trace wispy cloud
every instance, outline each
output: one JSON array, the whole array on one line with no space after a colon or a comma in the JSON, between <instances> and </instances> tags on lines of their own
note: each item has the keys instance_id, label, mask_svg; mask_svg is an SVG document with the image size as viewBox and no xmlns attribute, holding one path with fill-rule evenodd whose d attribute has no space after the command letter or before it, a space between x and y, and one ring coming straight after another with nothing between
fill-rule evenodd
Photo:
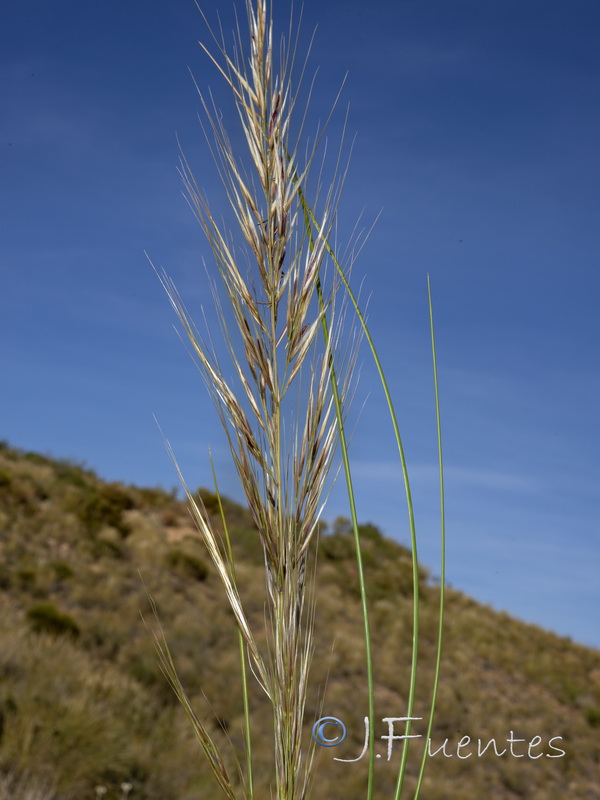
<instances>
[{"instance_id":1,"label":"wispy cloud","mask_svg":"<svg viewBox=\"0 0 600 800\"><path fill-rule=\"evenodd\" d=\"M532 492L539 491L541 487L539 479L521 473L487 469L476 467L469 467L448 465L444 467L445 480L455 485L459 484L467 486L480 487L496 490L507 490L525 492ZM382 482L397 482L402 480L402 474L399 465L392 461L363 461L355 461L352 472L363 481ZM413 482L426 483L438 481L438 464L430 464L419 464L409 467L409 477Z\"/></svg>"}]
</instances>

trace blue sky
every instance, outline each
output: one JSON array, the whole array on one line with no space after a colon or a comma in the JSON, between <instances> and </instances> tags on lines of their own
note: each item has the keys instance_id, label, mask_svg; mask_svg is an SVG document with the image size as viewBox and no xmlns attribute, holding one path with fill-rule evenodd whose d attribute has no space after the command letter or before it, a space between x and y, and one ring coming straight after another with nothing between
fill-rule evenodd
<instances>
[{"instance_id":1,"label":"blue sky","mask_svg":"<svg viewBox=\"0 0 600 800\"><path fill-rule=\"evenodd\" d=\"M596 2L555 0L378 0L372 3L305 0L302 43L318 24L308 73L318 72L312 103L313 120L325 117L347 71L348 75L330 137L336 143L349 104L348 136L357 136L339 217L342 235L362 212L365 227L380 215L352 276L368 303L370 323L397 403L413 480L422 560L439 573L435 437L425 278L430 273L434 296L447 477L448 581L477 599L599 648L600 472L598 461L600 187L600 7ZM210 86L228 115L229 96L196 42L207 34L193 1L105 3L10 1L3 6L0 34L1 137L0 296L0 436L17 446L84 461L106 478L169 487L178 483L152 414L156 415L192 484L210 485L207 447L212 446L222 486L233 497L241 497L205 387L173 330L174 316L143 251L171 274L192 311L211 302L202 265L209 252L181 194L176 133L209 195L220 197L196 115L200 109L189 68L202 88ZM406 516L390 434L371 365L364 354L355 407L354 459L360 517L407 542ZM210 21L220 12L226 32L233 26L231 2L206 3ZM342 487L334 490L325 517L346 513ZM277 21L287 27L288 3L278 0Z\"/></svg>"}]
</instances>

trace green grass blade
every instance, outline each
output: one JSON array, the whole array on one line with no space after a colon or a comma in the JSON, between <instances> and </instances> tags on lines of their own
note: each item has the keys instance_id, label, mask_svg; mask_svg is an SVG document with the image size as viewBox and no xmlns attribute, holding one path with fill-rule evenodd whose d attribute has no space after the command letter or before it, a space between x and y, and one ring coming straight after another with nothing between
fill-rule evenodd
<instances>
[{"instance_id":1,"label":"green grass blade","mask_svg":"<svg viewBox=\"0 0 600 800\"><path fill-rule=\"evenodd\" d=\"M362 311L330 244L326 240L326 248L335 266L356 313L373 357L387 403L402 470L407 502L412 557L413 591L413 635L410 682L407 717L413 717L416 691L419 627L419 576L415 518L407 465L402 440L392 399L379 356ZM402 789L408 755L410 739L404 738L398 781L394 800L399 798ZM315 216L306 202L301 189L299 195L307 224L316 224ZM412 723L408 720L405 729L405 736L409 737ZM348 492L353 494L350 483ZM371 685L369 691L371 697L373 689ZM356 538L358 534L353 521ZM372 720L370 734L373 735ZM374 759L374 751L369 751ZM346 465L344 461L344 469L346 474ZM365 607L362 613L366 613ZM364 630L368 630L367 624ZM348 483L348 472L346 479Z\"/></svg>"},{"instance_id":2,"label":"green grass blade","mask_svg":"<svg viewBox=\"0 0 600 800\"><path fill-rule=\"evenodd\" d=\"M372 800L373 793L375 756L374 747L374 683L371 638L367 598L357 513L344 424L338 385L332 356L330 354L330 374L339 434L340 447L347 490L352 527L354 536L364 629L366 653L368 696L369 736L369 758L367 800ZM326 319L323 315L322 327L326 344L329 345L329 333ZM320 278L317 282L317 291L321 310L324 306Z\"/></svg>"},{"instance_id":3,"label":"green grass blade","mask_svg":"<svg viewBox=\"0 0 600 800\"><path fill-rule=\"evenodd\" d=\"M373 665L368 607L357 512L340 397L339 389L332 354L329 361L330 377L338 427L341 454L348 496L350 514L355 546L364 629L366 657L369 729L369 756L367 800L372 800L373 793L375 756L374 747L374 686ZM311 210L306 202L301 187L298 191L303 211L305 227L309 241L309 250L314 249L314 240L312 230L312 224L315 220ZM316 286L320 309L324 311L324 301L321 281L318 277ZM329 330L325 313L323 314L322 326L325 343L329 347ZM330 254L333 252L327 241L326 246Z\"/></svg>"},{"instance_id":4,"label":"green grass blade","mask_svg":"<svg viewBox=\"0 0 600 800\"><path fill-rule=\"evenodd\" d=\"M430 714L426 737L426 744L420 768L414 800L418 800L426 764L428 743L431 736L439 683L443 635L444 604L445 598L445 503L441 422L436 352L430 279L428 275L427 282L432 354L437 433L438 451L440 497L441 535L441 561L439 615L437 649L433 689L432 694Z\"/></svg>"}]
</instances>

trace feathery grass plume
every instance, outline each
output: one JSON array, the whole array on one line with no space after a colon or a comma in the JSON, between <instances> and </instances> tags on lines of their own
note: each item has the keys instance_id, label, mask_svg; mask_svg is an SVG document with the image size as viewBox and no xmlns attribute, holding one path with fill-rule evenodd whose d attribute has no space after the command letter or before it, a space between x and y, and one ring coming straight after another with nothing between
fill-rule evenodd
<instances>
[{"instance_id":1,"label":"feathery grass plume","mask_svg":"<svg viewBox=\"0 0 600 800\"><path fill-rule=\"evenodd\" d=\"M335 300L339 281L334 270L326 271L325 264L342 181L335 177L324 199L309 247L298 193L306 185L317 147L316 143L303 159L298 136L292 141L292 115L298 98L291 85L295 47L282 46L278 61L274 56L272 25L264 0L254 6L247 4L251 48L247 54L238 28L235 55L228 55L223 38L213 36L217 54L202 45L232 90L249 156L246 162L234 152L217 107L200 95L212 135L213 154L242 238L242 246L215 218L183 155L180 169L188 197L210 245L219 272L228 312L217 301L233 378L225 375L213 346L198 333L171 280L163 273L160 278L194 351L226 433L233 459L264 550L268 606L268 648L262 653L247 618L237 588L231 550L213 528L199 498L185 487L193 516L220 577L240 631L254 673L273 706L275 796L281 800L306 797L312 755L302 750L302 729L312 646L313 609L306 583L306 562L318 528L329 471L338 438L338 426L330 384L330 369L339 348L343 314ZM233 783L205 727L192 711L163 638L159 650L161 665L190 717L219 783L228 796L233 797ZM337 366L339 405L347 399L352 351ZM243 792L252 797L251 766L248 762ZM325 344L319 339L325 315L330 333Z\"/></svg>"},{"instance_id":2,"label":"feathery grass plume","mask_svg":"<svg viewBox=\"0 0 600 800\"><path fill-rule=\"evenodd\" d=\"M327 490L328 473L339 442L353 526L365 632L369 709L369 764L367 800L372 799L374 767L374 684L366 590L355 501L344 424L356 344L344 316L346 301L351 305L372 352L386 398L404 476L413 554L414 629L408 716L413 716L417 668L419 579L414 518L406 462L392 403L374 344L345 272L330 242L343 179L339 157L324 198L320 196L321 177L309 180L321 135L303 157L300 145L307 110L297 126L293 120L299 92L292 79L297 41L282 42L278 59L274 56L272 22L264 0L246 0L251 45L246 49L238 26L232 56L228 53L223 35L213 37L215 52L202 45L232 92L247 151L245 158L233 149L218 108L199 91L208 124L205 133L238 228L237 236L218 222L185 157L181 157L181 173L189 202L211 247L221 281L221 293L213 287L230 368L225 372L210 338L201 337L170 279L163 273L159 276L190 342L224 428L237 471L263 547L267 593L267 645L262 647L248 618L237 586L234 559L221 503L223 534L214 528L200 498L189 490L177 465L197 527L216 568L238 626L242 670L246 770L240 769L239 790L215 741L195 712L178 675L162 630L157 637L159 663L185 709L216 778L227 797L254 797L246 660L272 706L274 735L274 786L271 794L279 800L299 800L309 796L315 743L303 750L302 731L313 642L314 606L314 568L306 569ZM407 763L408 737L403 750L395 798L400 796ZM438 679L441 638L441 618L430 731ZM422 759L415 799L419 793L426 759ZM439 442L439 407L436 378L435 387Z\"/></svg>"}]
</instances>

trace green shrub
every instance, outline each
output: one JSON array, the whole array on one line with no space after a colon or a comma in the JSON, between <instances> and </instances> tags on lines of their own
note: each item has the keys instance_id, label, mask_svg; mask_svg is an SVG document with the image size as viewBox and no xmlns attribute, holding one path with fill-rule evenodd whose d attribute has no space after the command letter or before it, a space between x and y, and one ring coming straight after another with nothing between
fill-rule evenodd
<instances>
[{"instance_id":1,"label":"green shrub","mask_svg":"<svg viewBox=\"0 0 600 800\"><path fill-rule=\"evenodd\" d=\"M154 649L147 650L142 647L128 654L126 661L125 668L130 677L134 679L138 684L151 692L152 701L157 707L176 706L178 702L177 696L165 678L158 664Z\"/></svg>"},{"instance_id":2,"label":"green shrub","mask_svg":"<svg viewBox=\"0 0 600 800\"><path fill-rule=\"evenodd\" d=\"M207 564L202 559L181 550L172 550L167 553L166 558L167 565L182 574L197 581L203 581L207 578L209 571Z\"/></svg>"},{"instance_id":3,"label":"green shrub","mask_svg":"<svg viewBox=\"0 0 600 800\"><path fill-rule=\"evenodd\" d=\"M0 489L6 489L10 487L12 483L13 477L12 479L12 474L8 471L0 468Z\"/></svg>"},{"instance_id":4,"label":"green shrub","mask_svg":"<svg viewBox=\"0 0 600 800\"><path fill-rule=\"evenodd\" d=\"M261 543L256 528L244 528L231 529L231 540L236 559L238 559L250 564L263 566L264 562L264 556Z\"/></svg>"},{"instance_id":5,"label":"green shrub","mask_svg":"<svg viewBox=\"0 0 600 800\"><path fill-rule=\"evenodd\" d=\"M220 511L219 500L218 496L214 493L204 489L199 489L197 493L200 497L208 514L212 516L220 516Z\"/></svg>"},{"instance_id":6,"label":"green shrub","mask_svg":"<svg viewBox=\"0 0 600 800\"><path fill-rule=\"evenodd\" d=\"M113 527L104 527L93 540L91 551L93 556L97 559L105 557L122 559L127 555L120 537L124 536L120 530Z\"/></svg>"},{"instance_id":7,"label":"green shrub","mask_svg":"<svg viewBox=\"0 0 600 800\"><path fill-rule=\"evenodd\" d=\"M89 532L93 534L97 533L102 527L109 526L116 529L124 537L130 533L130 528L123 518L123 511L133 507L133 501L129 493L117 484L106 484L91 487L71 501L69 510L73 511Z\"/></svg>"},{"instance_id":8,"label":"green shrub","mask_svg":"<svg viewBox=\"0 0 600 800\"><path fill-rule=\"evenodd\" d=\"M36 509L36 490L30 479L24 478L17 478L9 472L3 470L0 474L0 507L10 513L28 516L32 515Z\"/></svg>"},{"instance_id":9,"label":"green shrub","mask_svg":"<svg viewBox=\"0 0 600 800\"><path fill-rule=\"evenodd\" d=\"M58 459L53 461L55 475L58 482L70 484L78 488L87 488L98 479L94 471L87 468L81 464L77 464L67 459Z\"/></svg>"},{"instance_id":10,"label":"green shrub","mask_svg":"<svg viewBox=\"0 0 600 800\"><path fill-rule=\"evenodd\" d=\"M71 566L67 563L63 561L56 561L51 564L54 571L55 575L58 580L65 580L70 578L74 576L74 571Z\"/></svg>"},{"instance_id":11,"label":"green shrub","mask_svg":"<svg viewBox=\"0 0 600 800\"><path fill-rule=\"evenodd\" d=\"M30 590L35 586L36 582L37 574L35 569L30 567L23 567L17 570L16 575L19 587L24 590Z\"/></svg>"},{"instance_id":12,"label":"green shrub","mask_svg":"<svg viewBox=\"0 0 600 800\"><path fill-rule=\"evenodd\" d=\"M80 627L71 616L61 611L52 602L42 602L32 605L27 611L26 616L33 630L38 633L47 633L55 635L67 635L77 638L80 634Z\"/></svg>"},{"instance_id":13,"label":"green shrub","mask_svg":"<svg viewBox=\"0 0 600 800\"><path fill-rule=\"evenodd\" d=\"M386 541L383 535L378 527L371 523L359 524L359 531L361 540L365 540L372 541L380 545L384 545Z\"/></svg>"},{"instance_id":14,"label":"green shrub","mask_svg":"<svg viewBox=\"0 0 600 800\"><path fill-rule=\"evenodd\" d=\"M141 505L145 508L150 508L154 510L172 507L177 501L177 490L174 488L168 491L159 487L144 487L142 488L136 488L135 491Z\"/></svg>"},{"instance_id":15,"label":"green shrub","mask_svg":"<svg viewBox=\"0 0 600 800\"><path fill-rule=\"evenodd\" d=\"M600 728L600 707L595 706L586 710L585 715L587 721L589 725L593 728Z\"/></svg>"},{"instance_id":16,"label":"green shrub","mask_svg":"<svg viewBox=\"0 0 600 800\"><path fill-rule=\"evenodd\" d=\"M333 561L343 561L353 558L355 551L354 542L353 538L345 533L334 533L322 538L319 542L320 553L327 559Z\"/></svg>"},{"instance_id":17,"label":"green shrub","mask_svg":"<svg viewBox=\"0 0 600 800\"><path fill-rule=\"evenodd\" d=\"M23 453L22 458L26 461L33 464L45 466L52 465L52 461L48 458L39 453L31 451Z\"/></svg>"},{"instance_id":18,"label":"green shrub","mask_svg":"<svg viewBox=\"0 0 600 800\"><path fill-rule=\"evenodd\" d=\"M9 590L12 584L12 574L8 566L4 564L0 564L0 590Z\"/></svg>"}]
</instances>

